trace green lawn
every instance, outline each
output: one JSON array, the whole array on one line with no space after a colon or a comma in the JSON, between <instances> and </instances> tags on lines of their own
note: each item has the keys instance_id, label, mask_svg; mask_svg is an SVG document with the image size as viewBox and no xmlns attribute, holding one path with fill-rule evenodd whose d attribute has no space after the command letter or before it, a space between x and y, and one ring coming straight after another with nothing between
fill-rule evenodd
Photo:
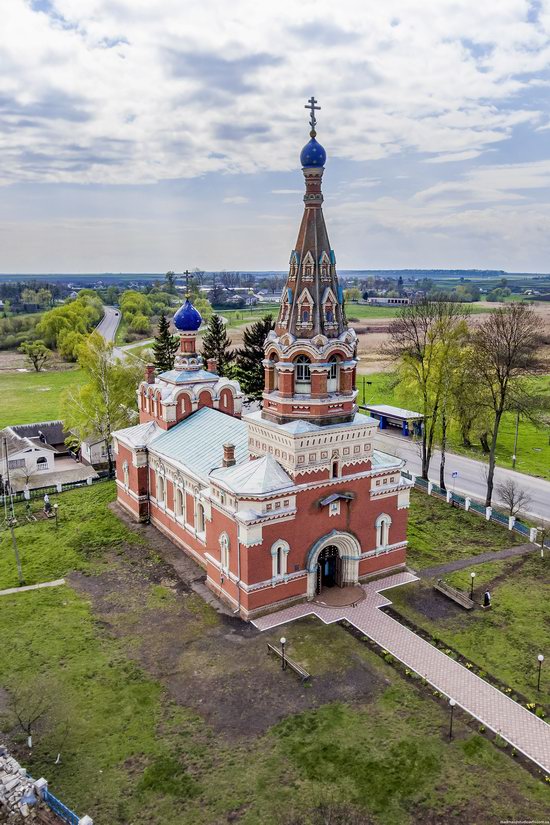
<instances>
[{"instance_id":1,"label":"green lawn","mask_svg":"<svg viewBox=\"0 0 550 825\"><path fill-rule=\"evenodd\" d=\"M346 304L346 314L348 318L357 318L361 320L372 318L391 318L396 317L399 313L402 307L394 306L374 306L366 304L359 304L348 302ZM491 312L492 308L480 306L476 303L467 303L463 306L469 308L473 314L478 314ZM499 305L495 304L495 308Z\"/></svg>"},{"instance_id":2,"label":"green lawn","mask_svg":"<svg viewBox=\"0 0 550 825\"><path fill-rule=\"evenodd\" d=\"M397 611L459 651L477 665L536 702L550 702L550 669L543 670L542 689L540 693L536 691L537 657L541 652L548 658L550 647L550 625L548 621L548 603L550 592L548 562L537 552L521 559L496 561L443 576L444 579L465 592L469 592L471 570L476 571L475 586L476 597L480 602L485 589L489 588L492 598L491 610L460 611L453 609L447 617L433 619L426 615L426 604L432 593L432 582L420 582L393 590L390 597Z\"/></svg>"},{"instance_id":3,"label":"green lawn","mask_svg":"<svg viewBox=\"0 0 550 825\"><path fill-rule=\"evenodd\" d=\"M231 643L230 627L193 593L176 593L159 584L149 584L145 573L155 565L155 555L105 507L115 490L111 483L59 495L61 521L57 533L51 522L20 525L16 532L29 578L49 578L77 569L85 573L79 593L69 586L0 598L0 634L9 641L10 655L0 657L0 684L10 691L19 688L38 691L49 700L49 709L35 732L33 753L29 755L21 735L15 751L35 776L46 775L52 791L81 815L89 813L97 825L220 825L231 820L246 825L308 825L329 820L309 816L322 804L329 804L340 813L339 823L350 822L356 813L374 825L411 825L421 822L497 822L502 819L545 818L549 791L457 715L453 742L448 742L448 708L435 702L418 681L406 679L343 629L307 619L284 628L290 651L312 671L312 686L303 686L263 652L266 637L242 636ZM228 736L209 724L201 710L210 701L208 688L193 708L137 662L142 649L153 670L162 659L157 646L167 622L181 623L181 652L166 677L168 686L179 671L190 678L223 680L222 700L238 718L255 710L241 701L241 661L252 644L262 652L252 679L257 688L257 703L280 703L275 724L254 734ZM300 710L316 690L343 688L349 679L348 698ZM2 582L11 582L9 538L4 535L0 553L8 558L2 570ZM9 713L0 709L0 725L13 738ZM99 585L117 577L110 595L97 596ZM219 657L207 656L209 640L219 636ZM266 699L266 684L275 684L276 691ZM271 634L273 642L280 636L280 628Z\"/></svg>"},{"instance_id":4,"label":"green lawn","mask_svg":"<svg viewBox=\"0 0 550 825\"><path fill-rule=\"evenodd\" d=\"M422 491L411 490L411 506L409 511L407 560L409 565L416 570L448 562L468 558L491 550L498 551L526 541L523 537L492 522L487 522L483 517L451 506L441 500Z\"/></svg>"},{"instance_id":5,"label":"green lawn","mask_svg":"<svg viewBox=\"0 0 550 825\"><path fill-rule=\"evenodd\" d=\"M66 389L75 387L83 382L83 377L80 369L76 368L62 371L17 373L7 372L1 374L0 381L1 386L0 401L0 427L15 424L20 424L59 419L61 415L61 396Z\"/></svg>"},{"instance_id":6,"label":"green lawn","mask_svg":"<svg viewBox=\"0 0 550 825\"><path fill-rule=\"evenodd\" d=\"M550 479L550 431L548 427L537 428L528 421L520 420L518 435L518 443L516 467L518 471ZM394 372L358 375L359 404L384 403L404 406L409 409L415 407L404 391L400 389ZM497 447L497 465L512 468L512 458L514 447L516 416L510 411L504 415L500 429ZM449 450L476 458L484 461L488 460L478 445L468 449L462 447L457 429L452 427L449 438ZM536 379L537 389L541 395L550 393L550 376L544 376Z\"/></svg>"}]
</instances>

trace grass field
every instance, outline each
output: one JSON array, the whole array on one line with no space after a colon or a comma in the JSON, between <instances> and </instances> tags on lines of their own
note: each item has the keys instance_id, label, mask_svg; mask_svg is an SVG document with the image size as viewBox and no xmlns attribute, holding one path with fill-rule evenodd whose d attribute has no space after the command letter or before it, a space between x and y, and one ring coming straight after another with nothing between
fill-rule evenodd
<instances>
[{"instance_id":1,"label":"grass field","mask_svg":"<svg viewBox=\"0 0 550 825\"><path fill-rule=\"evenodd\" d=\"M518 434L518 443L516 467L518 471L550 479L550 431L547 427L538 428L526 420L520 419ZM409 409L414 406L409 397L401 391L396 382L396 374L389 372L385 373L381 372L358 376L359 404L382 403L404 406ZM505 413L500 429L497 447L497 465L512 468L512 457L514 450L516 416L513 412ZM462 446L456 428L452 428L449 437L449 450L486 461L488 457L483 454L480 445L467 449ZM541 395L550 393L550 376L537 378L537 388Z\"/></svg>"},{"instance_id":2,"label":"grass field","mask_svg":"<svg viewBox=\"0 0 550 825\"><path fill-rule=\"evenodd\" d=\"M492 562L442 576L445 580L465 592L469 592L470 572L476 571L475 586L476 598L480 601L484 590L488 588L492 597L491 610L464 611L451 605L448 614L435 618L430 603L434 598L431 581L392 590L391 599L397 611L459 651L473 662L534 702L550 702L550 670L544 670L541 682L541 692L537 691L537 656L550 650L550 625L548 621L547 608L550 591L547 559L540 559L540 553L536 552L524 558Z\"/></svg>"},{"instance_id":3,"label":"grass field","mask_svg":"<svg viewBox=\"0 0 550 825\"><path fill-rule=\"evenodd\" d=\"M0 402L0 427L15 424L20 424L59 419L61 415L61 398L64 391L78 385L83 382L83 376L79 368L61 371L15 373L7 372L2 374L0 380L1 385Z\"/></svg>"},{"instance_id":4,"label":"grass field","mask_svg":"<svg viewBox=\"0 0 550 825\"><path fill-rule=\"evenodd\" d=\"M312 671L311 686L302 686L265 654L265 642L280 635L239 634L233 621L221 619L193 593L170 590L154 550L105 507L115 493L112 483L59 495L60 527L44 521L15 528L28 577L52 577L80 570L69 586L0 598L0 632L10 643L10 655L0 657L0 684L10 692L16 688L48 698L48 709L35 731L32 756L14 725L7 702L0 696L0 725L9 744L33 774L47 776L52 791L80 814L89 813L97 825L215 825L237 821L243 825L315 825L320 822L319 805L332 808L333 821L396 825L465 821L473 823L525 818L543 819L547 810L547 789L457 715L453 742L448 742L448 712L417 681L404 679L393 668L341 628L307 619L286 628L290 653ZM13 580L8 561L0 571L1 584ZM9 536L3 533L0 554L9 559ZM219 724L220 714L231 727L231 735ZM257 727L245 728L252 717L260 721ZM175 636L165 638L170 625Z\"/></svg>"},{"instance_id":5,"label":"grass field","mask_svg":"<svg viewBox=\"0 0 550 825\"><path fill-rule=\"evenodd\" d=\"M421 491L411 490L411 507L409 513L407 562L413 569L418 570L456 560L465 559L489 551L501 550L525 542L521 536L479 516L450 506L442 501Z\"/></svg>"}]
</instances>

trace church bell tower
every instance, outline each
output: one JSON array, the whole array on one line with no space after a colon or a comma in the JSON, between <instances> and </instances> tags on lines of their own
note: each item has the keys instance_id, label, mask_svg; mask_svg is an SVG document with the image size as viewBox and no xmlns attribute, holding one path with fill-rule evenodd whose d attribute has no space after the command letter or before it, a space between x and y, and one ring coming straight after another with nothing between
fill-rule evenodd
<instances>
[{"instance_id":1,"label":"church bell tower","mask_svg":"<svg viewBox=\"0 0 550 825\"><path fill-rule=\"evenodd\" d=\"M347 476L370 471L376 421L358 413L355 383L357 360L357 336L347 323L342 289L338 282L335 255L331 248L322 210L323 197L321 186L327 154L316 138L316 101L312 96L306 108L310 109L310 139L301 152L300 159L305 182L304 210L295 247L291 253L289 270L275 327L265 341L263 365L265 373L262 409L245 417L249 427L249 451L252 458L271 453L296 483L315 480L337 482Z\"/></svg>"},{"instance_id":2,"label":"church bell tower","mask_svg":"<svg viewBox=\"0 0 550 825\"><path fill-rule=\"evenodd\" d=\"M320 425L351 421L357 411L355 383L356 363L356 334L347 325L342 287L338 283L335 255L330 245L322 209L323 197L321 187L327 153L316 139L316 100L312 97L306 107L310 109L310 140L301 151L300 159L305 182L304 211L295 247L291 252L289 271L275 328L267 339L265 347L265 384L263 396L263 419L282 424L298 419L304 419Z\"/></svg>"}]
</instances>

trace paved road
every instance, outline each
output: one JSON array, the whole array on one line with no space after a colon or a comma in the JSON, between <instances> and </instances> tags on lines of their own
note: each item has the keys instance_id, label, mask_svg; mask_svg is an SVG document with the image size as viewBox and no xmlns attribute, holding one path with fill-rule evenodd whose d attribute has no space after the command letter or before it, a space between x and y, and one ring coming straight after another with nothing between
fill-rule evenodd
<instances>
[{"instance_id":1,"label":"paved road","mask_svg":"<svg viewBox=\"0 0 550 825\"><path fill-rule=\"evenodd\" d=\"M464 456L446 453L446 480L447 488L463 495L467 495L484 502L486 489L485 474L486 465L482 462ZM529 518L550 520L550 482L518 472L497 467L495 474L495 486L509 478L513 478L521 489L529 494L529 502L524 512ZM419 475L421 470L420 445L397 434L388 434L377 431L374 442L376 448L398 456L406 461L406 470ZM440 451L436 450L432 457L429 476L433 482L439 483L439 473ZM498 505L498 493L494 493L494 504ZM456 479L452 479L452 472L458 472Z\"/></svg>"},{"instance_id":2,"label":"paved road","mask_svg":"<svg viewBox=\"0 0 550 825\"><path fill-rule=\"evenodd\" d=\"M290 607L252 622L261 632L312 613L327 624L345 619L419 675L479 721L498 734L548 773L550 772L550 726L519 704L379 609L392 603L380 591L415 581L416 577L408 573L399 573L362 586L367 597L353 606L329 608L311 602Z\"/></svg>"},{"instance_id":3,"label":"paved road","mask_svg":"<svg viewBox=\"0 0 550 825\"><path fill-rule=\"evenodd\" d=\"M120 311L114 307L110 306L104 306L104 317L95 329L109 342L114 342L118 326L120 322Z\"/></svg>"}]
</instances>

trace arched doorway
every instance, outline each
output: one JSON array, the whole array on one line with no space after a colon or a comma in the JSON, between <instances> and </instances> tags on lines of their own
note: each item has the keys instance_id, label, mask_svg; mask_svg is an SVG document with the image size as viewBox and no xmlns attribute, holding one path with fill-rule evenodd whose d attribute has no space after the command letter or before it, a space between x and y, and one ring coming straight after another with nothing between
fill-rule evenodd
<instances>
[{"instance_id":1,"label":"arched doorway","mask_svg":"<svg viewBox=\"0 0 550 825\"><path fill-rule=\"evenodd\" d=\"M343 587L342 576L342 565L339 551L337 545L328 545L320 552L317 563L318 567L316 590L316 594L319 594L323 588L330 588L336 586Z\"/></svg>"},{"instance_id":2,"label":"arched doorway","mask_svg":"<svg viewBox=\"0 0 550 825\"><path fill-rule=\"evenodd\" d=\"M361 554L361 548L357 539L351 534L335 530L319 539L311 548L308 554L306 567L308 576L307 583L307 600L313 600L321 587L328 587L354 585L358 583L359 569L359 561Z\"/></svg>"}]
</instances>

